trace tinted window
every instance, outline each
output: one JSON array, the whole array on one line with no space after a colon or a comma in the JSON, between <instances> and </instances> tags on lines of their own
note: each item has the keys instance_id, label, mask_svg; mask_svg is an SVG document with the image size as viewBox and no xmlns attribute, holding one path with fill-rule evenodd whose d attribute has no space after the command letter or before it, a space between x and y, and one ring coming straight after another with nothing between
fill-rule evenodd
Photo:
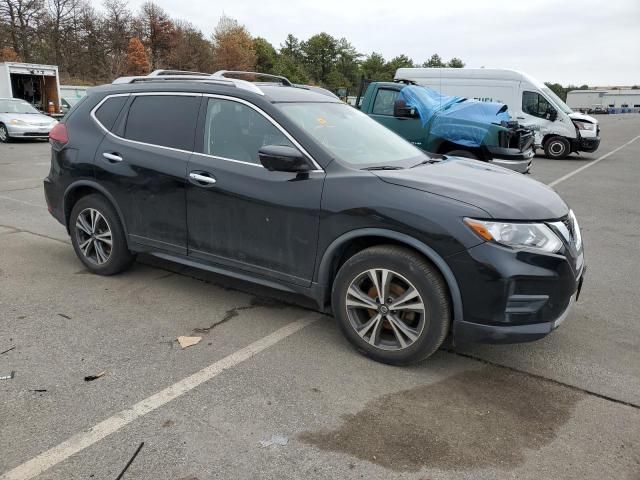
<instances>
[{"instance_id":1,"label":"tinted window","mask_svg":"<svg viewBox=\"0 0 640 480\"><path fill-rule=\"evenodd\" d=\"M98 109L95 114L95 115L98 120L106 129L111 131L119 114L128 98L127 96L122 96L118 97L112 97L107 99Z\"/></svg>"},{"instance_id":2,"label":"tinted window","mask_svg":"<svg viewBox=\"0 0 640 480\"><path fill-rule=\"evenodd\" d=\"M124 136L128 139L161 146L170 147L183 150L192 151L199 106L202 97L196 96L146 95L136 97L131 105L128 113Z\"/></svg>"},{"instance_id":3,"label":"tinted window","mask_svg":"<svg viewBox=\"0 0 640 480\"><path fill-rule=\"evenodd\" d=\"M204 146L203 152L207 154L230 159L259 164L258 152L261 147L267 145L281 145L295 147L284 134L262 115L253 109L243 104L233 101L218 99L209 99L205 123Z\"/></svg>"},{"instance_id":4,"label":"tinted window","mask_svg":"<svg viewBox=\"0 0 640 480\"><path fill-rule=\"evenodd\" d=\"M388 115L392 116L394 109L394 103L399 92L395 90L383 89L379 89L374 102L372 113L375 114Z\"/></svg>"},{"instance_id":5,"label":"tinted window","mask_svg":"<svg viewBox=\"0 0 640 480\"><path fill-rule=\"evenodd\" d=\"M543 118L547 118L553 108L547 100L543 96L536 92L531 92L523 91L522 108L524 112L537 117Z\"/></svg>"}]
</instances>

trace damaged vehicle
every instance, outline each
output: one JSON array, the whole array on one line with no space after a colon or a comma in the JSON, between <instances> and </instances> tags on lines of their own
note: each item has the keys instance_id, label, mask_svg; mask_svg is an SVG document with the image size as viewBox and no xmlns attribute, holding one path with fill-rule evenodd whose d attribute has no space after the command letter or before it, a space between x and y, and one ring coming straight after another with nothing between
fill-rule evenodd
<instances>
[{"instance_id":1,"label":"damaged vehicle","mask_svg":"<svg viewBox=\"0 0 640 480\"><path fill-rule=\"evenodd\" d=\"M511 119L505 104L494 102L484 102L457 96L445 96L434 90L407 82L373 82L368 85L363 97L357 100L358 108L383 125L392 130L423 150L433 153L470 158L485 161L522 173L529 173L534 155L534 134L532 130L523 127Z\"/></svg>"},{"instance_id":2,"label":"damaged vehicle","mask_svg":"<svg viewBox=\"0 0 640 480\"><path fill-rule=\"evenodd\" d=\"M165 75L161 71L145 76L120 78L114 84L92 88L51 131L51 168L43 184L48 210L65 228L80 262L91 272L108 276L128 269L139 253L311 297L320 311L333 313L341 330L357 350L378 361L402 365L429 357L451 336L454 342L502 343L532 341L548 335L564 321L580 293L585 267L582 238L575 214L553 189L531 178L493 165L464 158L435 158L351 106L320 92L297 87L285 78L262 74L268 81L252 82L228 77L228 73Z\"/></svg>"}]
</instances>

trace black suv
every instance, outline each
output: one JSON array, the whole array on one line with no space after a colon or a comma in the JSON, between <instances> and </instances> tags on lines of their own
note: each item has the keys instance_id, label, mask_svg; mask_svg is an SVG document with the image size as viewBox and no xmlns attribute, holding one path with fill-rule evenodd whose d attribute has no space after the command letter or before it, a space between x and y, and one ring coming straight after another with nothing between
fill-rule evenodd
<instances>
[{"instance_id":1,"label":"black suv","mask_svg":"<svg viewBox=\"0 0 640 480\"><path fill-rule=\"evenodd\" d=\"M49 210L67 229L78 257L90 271L107 276L127 269L139 252L313 297L322 311L332 311L345 335L359 350L377 360L398 365L418 360L433 354L450 333L455 341L518 342L542 338L560 324L579 293L584 269L582 242L576 216L550 187L511 171L464 158L433 158L357 110L328 95L274 77L265 82L247 82L230 71L201 76L159 71L145 77L127 77L91 90L51 133L51 171L43 183Z\"/></svg>"}]
</instances>

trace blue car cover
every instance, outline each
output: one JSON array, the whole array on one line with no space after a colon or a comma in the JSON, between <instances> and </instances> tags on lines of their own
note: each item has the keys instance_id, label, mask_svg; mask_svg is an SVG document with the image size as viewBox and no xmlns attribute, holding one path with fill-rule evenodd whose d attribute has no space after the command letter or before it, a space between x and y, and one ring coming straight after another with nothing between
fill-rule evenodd
<instances>
[{"instance_id":1,"label":"blue car cover","mask_svg":"<svg viewBox=\"0 0 640 480\"><path fill-rule=\"evenodd\" d=\"M472 147L478 147L482 144L491 124L500 124L511 120L505 104L494 102L484 102L456 96L448 96L431 89L422 86L408 85L401 90L398 97L406 102L406 106L415 108L424 127L428 129L431 134L461 145ZM459 120L473 122L462 127Z\"/></svg>"}]
</instances>

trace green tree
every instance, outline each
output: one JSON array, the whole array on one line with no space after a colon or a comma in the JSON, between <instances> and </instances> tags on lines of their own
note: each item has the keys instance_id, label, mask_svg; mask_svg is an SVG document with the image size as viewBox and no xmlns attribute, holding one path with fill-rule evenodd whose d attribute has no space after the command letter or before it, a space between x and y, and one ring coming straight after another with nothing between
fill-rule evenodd
<instances>
[{"instance_id":1,"label":"green tree","mask_svg":"<svg viewBox=\"0 0 640 480\"><path fill-rule=\"evenodd\" d=\"M464 68L465 64L462 60L456 57L454 57L448 62L447 66L450 68Z\"/></svg>"},{"instance_id":2,"label":"green tree","mask_svg":"<svg viewBox=\"0 0 640 480\"><path fill-rule=\"evenodd\" d=\"M414 63L410 58L403 54L400 55L395 57L390 60L390 61L386 63L385 67L387 71L387 75L391 75L391 78L395 77L395 72L400 68L410 68L414 67Z\"/></svg>"},{"instance_id":3,"label":"green tree","mask_svg":"<svg viewBox=\"0 0 640 480\"><path fill-rule=\"evenodd\" d=\"M274 47L265 39L261 37L257 37L253 39L253 46L256 56L256 61L255 70L264 73L272 73L277 59L277 53Z\"/></svg>"},{"instance_id":4,"label":"green tree","mask_svg":"<svg viewBox=\"0 0 640 480\"><path fill-rule=\"evenodd\" d=\"M422 64L422 67L435 68L446 67L447 65L443 62L441 57L440 57L437 53L432 55L429 59Z\"/></svg>"},{"instance_id":5,"label":"green tree","mask_svg":"<svg viewBox=\"0 0 640 480\"><path fill-rule=\"evenodd\" d=\"M301 43L301 49L303 53L306 69L314 83L325 84L329 75L337 61L338 51L338 43L335 38L325 32L311 36L308 40Z\"/></svg>"},{"instance_id":6,"label":"green tree","mask_svg":"<svg viewBox=\"0 0 640 480\"><path fill-rule=\"evenodd\" d=\"M561 84L557 83L555 83L545 82L545 85L564 101L565 100L566 100L567 91L570 89L576 89L576 87L569 86L566 90Z\"/></svg>"},{"instance_id":7,"label":"green tree","mask_svg":"<svg viewBox=\"0 0 640 480\"><path fill-rule=\"evenodd\" d=\"M274 74L284 76L294 83L299 84L305 84L309 82L309 77L302 64L298 62L293 58L288 55L279 54L276 60L272 72Z\"/></svg>"},{"instance_id":8,"label":"green tree","mask_svg":"<svg viewBox=\"0 0 640 480\"><path fill-rule=\"evenodd\" d=\"M391 77L384 58L380 53L372 52L361 64L361 71L365 78L373 80L388 81L393 79L392 74Z\"/></svg>"},{"instance_id":9,"label":"green tree","mask_svg":"<svg viewBox=\"0 0 640 480\"><path fill-rule=\"evenodd\" d=\"M302 61L302 56L303 56L300 42L293 34L288 34L283 44L280 45L280 54L285 55L297 61Z\"/></svg>"},{"instance_id":10,"label":"green tree","mask_svg":"<svg viewBox=\"0 0 640 480\"><path fill-rule=\"evenodd\" d=\"M349 87L357 84L359 77L359 62L362 56L346 38L341 38L337 43L337 56L335 68L338 73L343 77L342 84L337 87ZM333 81L337 81L337 77L333 74Z\"/></svg>"}]
</instances>

